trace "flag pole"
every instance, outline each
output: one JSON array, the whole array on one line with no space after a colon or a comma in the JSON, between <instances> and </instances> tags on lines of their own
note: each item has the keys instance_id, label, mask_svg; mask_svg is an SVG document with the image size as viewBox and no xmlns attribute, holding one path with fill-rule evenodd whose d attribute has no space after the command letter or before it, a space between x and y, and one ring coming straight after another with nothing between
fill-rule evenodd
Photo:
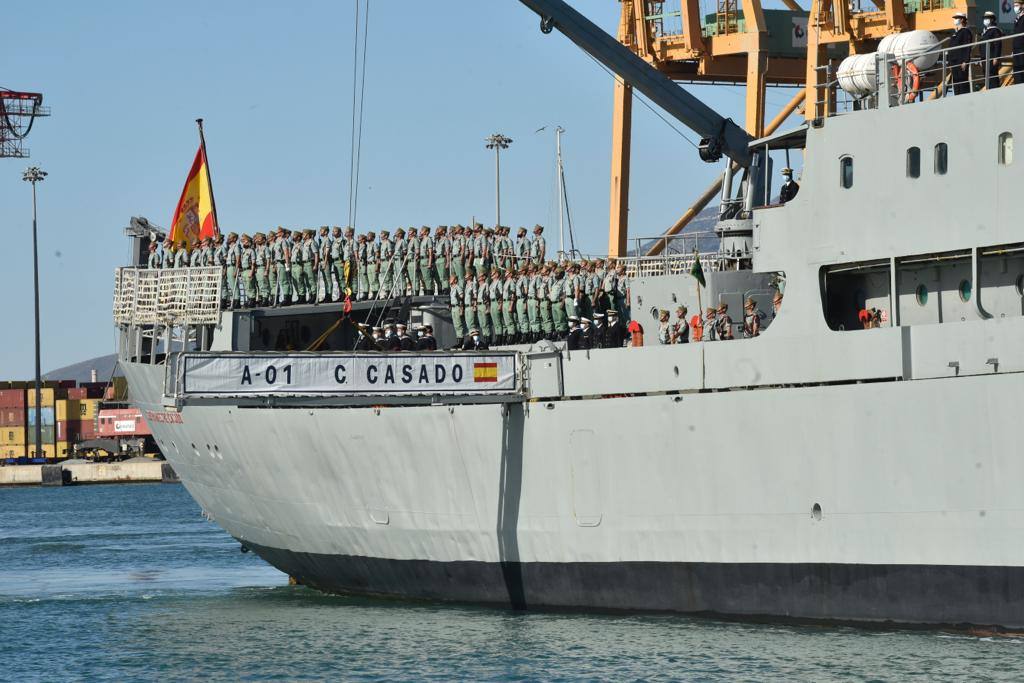
<instances>
[{"instance_id":1,"label":"flag pole","mask_svg":"<svg viewBox=\"0 0 1024 683\"><path fill-rule=\"evenodd\" d=\"M218 235L220 233L219 224L213 188L212 175L208 158L207 152L202 118L197 118L196 122L198 126L200 141L210 189L211 206L213 214L215 227Z\"/></svg>"}]
</instances>

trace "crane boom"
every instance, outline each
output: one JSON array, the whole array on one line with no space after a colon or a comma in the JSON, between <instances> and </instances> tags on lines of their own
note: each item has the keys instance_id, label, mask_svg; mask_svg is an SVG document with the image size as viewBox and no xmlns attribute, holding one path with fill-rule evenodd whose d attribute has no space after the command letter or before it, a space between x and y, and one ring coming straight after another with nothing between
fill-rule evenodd
<instances>
[{"instance_id":1,"label":"crane boom","mask_svg":"<svg viewBox=\"0 0 1024 683\"><path fill-rule=\"evenodd\" d=\"M615 39L562 0L519 0L540 16L542 33L550 33L552 29L557 29L578 46L668 113L701 136L700 156L706 161L717 161L724 154L744 168L750 165L750 153L748 145L752 137L730 119L722 116L629 50Z\"/></svg>"}]
</instances>

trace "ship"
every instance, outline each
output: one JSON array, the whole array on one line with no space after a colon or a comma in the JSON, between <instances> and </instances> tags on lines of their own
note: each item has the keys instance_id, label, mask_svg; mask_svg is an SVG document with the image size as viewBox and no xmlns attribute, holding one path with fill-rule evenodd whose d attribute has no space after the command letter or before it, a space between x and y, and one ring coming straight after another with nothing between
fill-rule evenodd
<instances>
[{"instance_id":1,"label":"ship","mask_svg":"<svg viewBox=\"0 0 1024 683\"><path fill-rule=\"evenodd\" d=\"M574 351L550 340L478 352L356 353L352 325L334 326L338 307L310 306L221 310L218 269L118 269L114 308L121 366L157 443L203 511L243 545L303 585L331 593L474 603L522 609L632 610L845 623L1024 628L1024 465L1016 426L1024 375L1024 240L1016 204L1024 168L1011 154L1024 103L1024 87L1002 87L931 99L910 97L910 63L946 66L949 46L875 53L863 64L848 107L839 107L835 77L808 86L825 108L795 127L755 139L665 77L562 1L522 0L542 17L542 31L558 30L672 115L702 134L701 157L724 165L717 249L621 257L630 275L630 316L651 329L660 308L728 304L737 312L749 297L767 311L777 291L785 297L759 337L694 343ZM429 295L354 303L348 317L370 323L387 314L432 324L443 348L456 342L444 301ZM804 154L800 193L783 205L772 199L770 155L790 150ZM694 276L694 260L701 262L705 282Z\"/></svg>"}]
</instances>

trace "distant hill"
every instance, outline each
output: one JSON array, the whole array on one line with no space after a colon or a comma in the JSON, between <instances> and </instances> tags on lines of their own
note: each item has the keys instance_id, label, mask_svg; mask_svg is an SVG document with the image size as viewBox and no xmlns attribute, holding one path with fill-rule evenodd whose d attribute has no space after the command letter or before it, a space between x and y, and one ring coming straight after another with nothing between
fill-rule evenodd
<instances>
[{"instance_id":1,"label":"distant hill","mask_svg":"<svg viewBox=\"0 0 1024 683\"><path fill-rule=\"evenodd\" d=\"M43 380L74 380L78 382L86 382L91 381L92 370L95 370L97 381L108 381L112 375L117 362L116 354L111 354L94 358L46 372L43 376Z\"/></svg>"}]
</instances>

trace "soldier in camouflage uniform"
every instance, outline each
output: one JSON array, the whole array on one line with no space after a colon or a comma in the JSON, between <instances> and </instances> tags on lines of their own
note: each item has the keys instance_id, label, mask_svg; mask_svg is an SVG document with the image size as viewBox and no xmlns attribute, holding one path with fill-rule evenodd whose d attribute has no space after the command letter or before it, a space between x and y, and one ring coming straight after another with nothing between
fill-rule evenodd
<instances>
[{"instance_id":1,"label":"soldier in camouflage uniform","mask_svg":"<svg viewBox=\"0 0 1024 683\"><path fill-rule=\"evenodd\" d=\"M502 309L502 283L500 270L496 267L491 269L491 279L488 283L488 297L490 301L489 311L492 329L492 333L489 342L492 346L500 343L499 339L503 334Z\"/></svg>"},{"instance_id":2,"label":"soldier in camouflage uniform","mask_svg":"<svg viewBox=\"0 0 1024 683\"><path fill-rule=\"evenodd\" d=\"M501 308L504 340L501 342L505 344L510 344L514 343L516 338L515 313L516 291L516 283L514 271L510 268L505 271L505 277L502 283L501 297L502 296Z\"/></svg>"},{"instance_id":3,"label":"soldier in camouflage uniform","mask_svg":"<svg viewBox=\"0 0 1024 683\"><path fill-rule=\"evenodd\" d=\"M394 288L394 242L390 239L388 230L381 230L380 257L380 263L379 267L380 273L380 298L387 300L391 295Z\"/></svg>"},{"instance_id":4,"label":"soldier in camouflage uniform","mask_svg":"<svg viewBox=\"0 0 1024 683\"><path fill-rule=\"evenodd\" d=\"M306 302L317 305L317 273L319 269L319 257L317 244L314 239L315 231L307 228L303 233L302 249L303 265L302 274L304 287L306 291Z\"/></svg>"},{"instance_id":5,"label":"soldier in camouflage uniform","mask_svg":"<svg viewBox=\"0 0 1024 683\"><path fill-rule=\"evenodd\" d=\"M478 275L483 272L486 266L488 258L488 243L481 224L477 223L474 227L471 240L468 244L471 245L470 254L474 270Z\"/></svg>"},{"instance_id":6,"label":"soldier in camouflage uniform","mask_svg":"<svg viewBox=\"0 0 1024 683\"><path fill-rule=\"evenodd\" d=\"M463 285L464 321L467 329L473 329L478 327L476 300L478 294L477 281L470 270L466 275L465 284Z\"/></svg>"},{"instance_id":7,"label":"soldier in camouflage uniform","mask_svg":"<svg viewBox=\"0 0 1024 683\"><path fill-rule=\"evenodd\" d=\"M517 343L525 343L529 341L530 327L530 318L528 308L528 292L529 280L526 263L522 261L519 266L516 274L514 291Z\"/></svg>"},{"instance_id":8,"label":"soldier in camouflage uniform","mask_svg":"<svg viewBox=\"0 0 1024 683\"><path fill-rule=\"evenodd\" d=\"M370 299L376 299L380 288L380 269L381 243L377 241L375 232L371 231L366 234L367 246L367 261L366 265L368 286L368 295Z\"/></svg>"},{"instance_id":9,"label":"soldier in camouflage uniform","mask_svg":"<svg viewBox=\"0 0 1024 683\"><path fill-rule=\"evenodd\" d=\"M257 292L255 272L255 249L249 236L243 233L240 239L238 266L245 293L246 300L245 305L248 307L252 307L257 298Z\"/></svg>"},{"instance_id":10,"label":"soldier in camouflage uniform","mask_svg":"<svg viewBox=\"0 0 1024 683\"><path fill-rule=\"evenodd\" d=\"M240 268L241 248L238 234L234 232L228 233L224 262L226 269L226 280L227 298L230 303L230 308L234 309L238 307L239 301L239 281L238 277Z\"/></svg>"},{"instance_id":11,"label":"soldier in camouflage uniform","mask_svg":"<svg viewBox=\"0 0 1024 683\"><path fill-rule=\"evenodd\" d=\"M411 296L417 296L420 288L419 247L420 242L417 231L414 227L410 227L407 233L406 240L406 271L408 275Z\"/></svg>"},{"instance_id":12,"label":"soldier in camouflage uniform","mask_svg":"<svg viewBox=\"0 0 1024 683\"><path fill-rule=\"evenodd\" d=\"M448 293L452 320L456 336L460 345L463 340L466 332L464 325L463 306L464 302L464 291L462 286L454 275L450 275L448 285Z\"/></svg>"},{"instance_id":13,"label":"soldier in camouflage uniform","mask_svg":"<svg viewBox=\"0 0 1024 683\"><path fill-rule=\"evenodd\" d=\"M357 300L363 300L367 298L369 289L368 277L367 260L368 254L367 239L365 235L359 234L357 239L355 252L356 274L356 283L357 281L356 296Z\"/></svg>"},{"instance_id":14,"label":"soldier in camouflage uniform","mask_svg":"<svg viewBox=\"0 0 1024 683\"><path fill-rule=\"evenodd\" d=\"M430 228L426 226L422 226L420 230L419 238L419 273L421 286L425 295L431 295L435 292L434 275L434 241L430 234Z\"/></svg>"},{"instance_id":15,"label":"soldier in camouflage uniform","mask_svg":"<svg viewBox=\"0 0 1024 683\"><path fill-rule=\"evenodd\" d=\"M489 284L487 280L485 272L481 271L477 277L477 290L476 294L477 308L477 321L482 334L484 338L489 340L493 332L490 315L490 295Z\"/></svg>"},{"instance_id":16,"label":"soldier in camouflage uniform","mask_svg":"<svg viewBox=\"0 0 1024 683\"><path fill-rule=\"evenodd\" d=\"M283 303L288 306L291 302L291 278L290 274L291 260L291 249L286 236L288 231L280 225L277 229L276 238L273 243L272 256L276 278L277 288L273 291L274 307L279 306Z\"/></svg>"},{"instance_id":17,"label":"soldier in camouflage uniform","mask_svg":"<svg viewBox=\"0 0 1024 683\"><path fill-rule=\"evenodd\" d=\"M450 269L450 256L451 242L447 232L447 226L437 226L433 241L434 243L434 271L433 275L436 285L438 294L447 294L450 283L449 277Z\"/></svg>"},{"instance_id":18,"label":"soldier in camouflage uniform","mask_svg":"<svg viewBox=\"0 0 1024 683\"><path fill-rule=\"evenodd\" d=\"M316 290L317 300L328 301L332 300L332 277L333 263L331 257L332 238L330 232L330 228L325 225L320 227L319 232L319 242L317 247L318 257L318 285ZM320 285L324 292L322 299L319 294Z\"/></svg>"},{"instance_id":19,"label":"soldier in camouflage uniform","mask_svg":"<svg viewBox=\"0 0 1024 683\"><path fill-rule=\"evenodd\" d=\"M546 243L543 236L543 227L539 225L535 225L534 230L534 237L530 243L530 258L536 267L545 262L546 257Z\"/></svg>"},{"instance_id":20,"label":"soldier in camouflage uniform","mask_svg":"<svg viewBox=\"0 0 1024 683\"><path fill-rule=\"evenodd\" d=\"M550 297L552 289L552 281L550 275L550 266L546 263L541 265L536 287L536 294L538 301L539 315L541 332L544 337L548 339L553 339L554 329L552 317L552 306Z\"/></svg>"},{"instance_id":21,"label":"soldier in camouflage uniform","mask_svg":"<svg viewBox=\"0 0 1024 683\"><path fill-rule=\"evenodd\" d=\"M465 284L465 259L468 253L467 244L467 239L464 228L460 225L456 225L453 229L450 251L451 259L451 269L460 284Z\"/></svg>"},{"instance_id":22,"label":"soldier in camouflage uniform","mask_svg":"<svg viewBox=\"0 0 1024 683\"><path fill-rule=\"evenodd\" d=\"M560 336L568 332L568 317L564 305L560 305L564 301L566 289L568 284L561 267L556 267L553 278L551 282L549 296L554 326L556 334Z\"/></svg>"},{"instance_id":23,"label":"soldier in camouflage uniform","mask_svg":"<svg viewBox=\"0 0 1024 683\"><path fill-rule=\"evenodd\" d=\"M266 236L261 232L256 232L254 236L254 255L256 286L256 301L259 306L269 306L271 295L271 289L268 274L271 263L269 250L266 241Z\"/></svg>"}]
</instances>

